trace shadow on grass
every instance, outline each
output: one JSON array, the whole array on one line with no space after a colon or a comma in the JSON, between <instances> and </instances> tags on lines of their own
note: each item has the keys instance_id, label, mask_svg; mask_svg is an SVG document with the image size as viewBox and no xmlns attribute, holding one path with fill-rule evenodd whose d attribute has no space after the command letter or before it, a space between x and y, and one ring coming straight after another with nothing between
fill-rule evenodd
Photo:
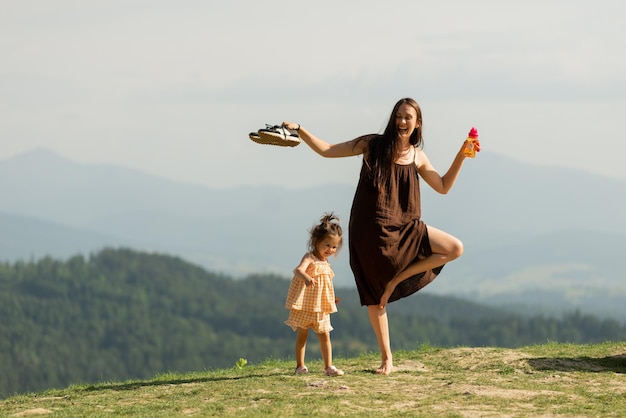
<instances>
[{"instance_id":1,"label":"shadow on grass","mask_svg":"<svg viewBox=\"0 0 626 418\"><path fill-rule=\"evenodd\" d=\"M563 357L547 358L536 358L528 360L529 365L538 370L553 370L567 372L581 371L588 372L605 372L626 373L626 354L601 358L583 357L577 357L567 358Z\"/></svg>"},{"instance_id":2,"label":"shadow on grass","mask_svg":"<svg viewBox=\"0 0 626 418\"><path fill-rule=\"evenodd\" d=\"M254 374L237 376L214 376L187 378L158 379L147 381L135 381L120 383L90 385L79 389L81 391L86 392L90 392L106 390L115 390L119 391L134 390L144 387L187 384L212 382L232 380L232 381L253 378L264 378L274 376L284 376L291 375L281 372L277 372L275 373Z\"/></svg>"}]
</instances>

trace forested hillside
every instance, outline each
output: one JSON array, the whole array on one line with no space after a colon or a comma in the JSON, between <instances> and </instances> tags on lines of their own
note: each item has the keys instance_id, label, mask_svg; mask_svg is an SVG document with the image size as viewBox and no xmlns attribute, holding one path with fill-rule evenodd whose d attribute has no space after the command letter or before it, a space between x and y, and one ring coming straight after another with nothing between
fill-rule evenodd
<instances>
[{"instance_id":1,"label":"forested hillside","mask_svg":"<svg viewBox=\"0 0 626 418\"><path fill-rule=\"evenodd\" d=\"M292 358L294 334L283 322L287 316L284 301L290 278L256 274L240 281L207 271L176 257L123 249L105 249L88 257L76 256L65 261L46 258L31 261L0 264L0 398L17 393L73 384L150 377L160 372L175 371L180 372L232 367L240 357L254 363L270 358ZM439 346L517 346L550 341L583 343L626 339L626 328L617 322L574 313L561 319L534 317L527 318L460 300L424 294L419 294L389 306L393 349L413 349L424 343ZM332 334L335 356L345 356L377 348L364 308L359 305L355 289L337 288L337 295L342 298L338 312L331 317L335 330ZM319 357L316 339L311 339L307 354L312 357Z\"/></svg>"}]
</instances>

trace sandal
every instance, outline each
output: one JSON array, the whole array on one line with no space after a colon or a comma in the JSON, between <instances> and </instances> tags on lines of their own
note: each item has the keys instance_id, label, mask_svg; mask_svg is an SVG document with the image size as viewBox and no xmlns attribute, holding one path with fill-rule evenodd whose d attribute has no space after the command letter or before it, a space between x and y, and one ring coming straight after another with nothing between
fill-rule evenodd
<instances>
[{"instance_id":1,"label":"sandal","mask_svg":"<svg viewBox=\"0 0 626 418\"><path fill-rule=\"evenodd\" d=\"M302 374L306 374L308 373L308 369L307 366L300 366L302 367L297 367L295 370L295 374L297 375Z\"/></svg>"},{"instance_id":2,"label":"sandal","mask_svg":"<svg viewBox=\"0 0 626 418\"><path fill-rule=\"evenodd\" d=\"M299 145L301 141L296 130L290 130L280 125L270 125L266 124L266 128L259 129L257 133L258 135L258 139L251 136L249 137L255 142L270 145L274 145L286 147L293 147Z\"/></svg>"},{"instance_id":3,"label":"sandal","mask_svg":"<svg viewBox=\"0 0 626 418\"><path fill-rule=\"evenodd\" d=\"M341 369L337 369L335 366L331 366L326 369L325 368L324 374L327 376L335 377L336 376L340 376L344 375L344 373Z\"/></svg>"},{"instance_id":4,"label":"sandal","mask_svg":"<svg viewBox=\"0 0 626 418\"><path fill-rule=\"evenodd\" d=\"M259 132L250 132L249 134L249 138L253 141L257 143L263 144L266 143L262 141L258 133Z\"/></svg>"}]
</instances>

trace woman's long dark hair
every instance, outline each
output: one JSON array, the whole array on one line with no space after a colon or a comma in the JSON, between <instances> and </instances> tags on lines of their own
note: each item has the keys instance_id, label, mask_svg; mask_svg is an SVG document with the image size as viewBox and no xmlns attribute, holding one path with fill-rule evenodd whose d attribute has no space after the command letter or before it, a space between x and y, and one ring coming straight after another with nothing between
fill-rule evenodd
<instances>
[{"instance_id":1,"label":"woman's long dark hair","mask_svg":"<svg viewBox=\"0 0 626 418\"><path fill-rule=\"evenodd\" d=\"M416 147L423 147L422 126L422 115L421 110L417 102L411 98L403 98L396 103L392 111L388 122L383 134L375 137L370 140L364 156L366 164L370 169L375 187L384 189L390 177L393 163L400 155L396 118L397 113L401 105L407 104L414 108L416 112L418 127L411 133L410 140L410 144Z\"/></svg>"}]
</instances>

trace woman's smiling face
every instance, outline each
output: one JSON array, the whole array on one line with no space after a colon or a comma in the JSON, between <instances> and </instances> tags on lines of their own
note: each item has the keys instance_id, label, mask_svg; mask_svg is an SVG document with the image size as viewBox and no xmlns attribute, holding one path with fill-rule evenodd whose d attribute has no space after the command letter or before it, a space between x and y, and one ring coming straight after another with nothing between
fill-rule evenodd
<instances>
[{"instance_id":1,"label":"woman's smiling face","mask_svg":"<svg viewBox=\"0 0 626 418\"><path fill-rule=\"evenodd\" d=\"M413 132L418 126L417 117L417 113L415 109L408 104L402 104L398 109L396 113L396 129L399 137L404 139L408 139Z\"/></svg>"}]
</instances>

